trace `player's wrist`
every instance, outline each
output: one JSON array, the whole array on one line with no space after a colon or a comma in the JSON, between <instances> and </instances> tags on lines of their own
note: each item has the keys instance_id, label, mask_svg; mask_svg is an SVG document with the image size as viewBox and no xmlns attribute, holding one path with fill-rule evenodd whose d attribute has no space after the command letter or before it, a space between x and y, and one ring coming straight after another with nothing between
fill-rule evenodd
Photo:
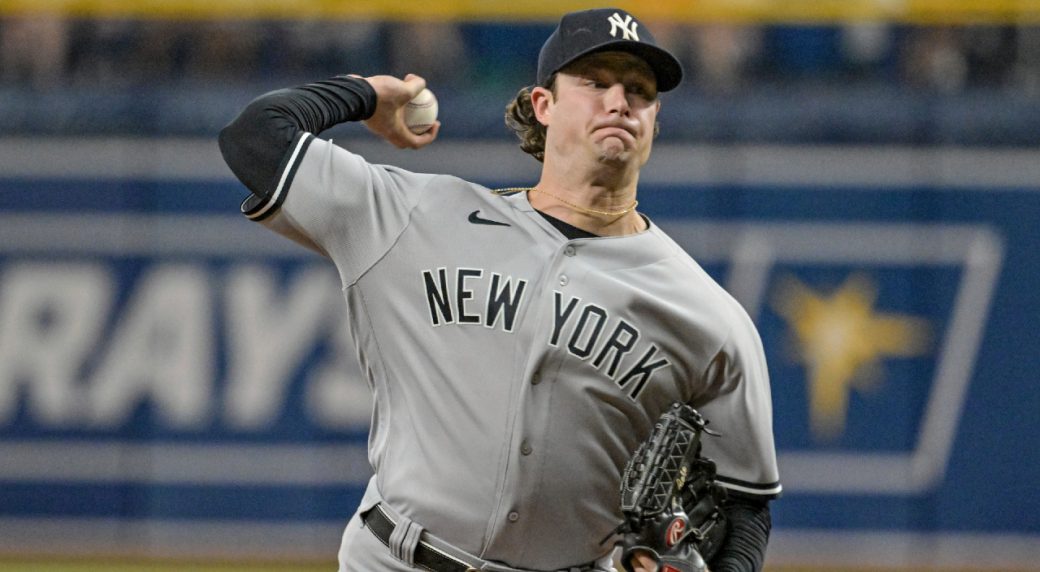
<instances>
[{"instance_id":1,"label":"player's wrist","mask_svg":"<svg viewBox=\"0 0 1040 572\"><path fill-rule=\"evenodd\" d=\"M364 121L370 119L376 111L378 100L378 94L372 84L365 78L356 74L337 75L333 79L359 96L361 100L361 105L355 116L350 119L354 121Z\"/></svg>"}]
</instances>

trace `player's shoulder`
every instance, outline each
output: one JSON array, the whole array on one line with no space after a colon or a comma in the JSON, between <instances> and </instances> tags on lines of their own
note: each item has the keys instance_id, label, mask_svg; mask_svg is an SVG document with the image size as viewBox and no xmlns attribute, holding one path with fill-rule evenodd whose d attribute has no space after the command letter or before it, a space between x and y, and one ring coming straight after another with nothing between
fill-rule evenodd
<instances>
[{"instance_id":1,"label":"player's shoulder","mask_svg":"<svg viewBox=\"0 0 1040 572\"><path fill-rule=\"evenodd\" d=\"M716 282L691 255L658 225L652 224L649 230L658 240L662 249L670 253L670 261L675 267L676 271L686 274L685 278L701 282L718 287Z\"/></svg>"},{"instance_id":2,"label":"player's shoulder","mask_svg":"<svg viewBox=\"0 0 1040 572\"><path fill-rule=\"evenodd\" d=\"M429 177L427 185L428 190L438 193L438 196L461 195L478 198L485 201L494 201L500 197L496 190L479 183L451 174L425 174L421 176Z\"/></svg>"},{"instance_id":3,"label":"player's shoulder","mask_svg":"<svg viewBox=\"0 0 1040 572\"><path fill-rule=\"evenodd\" d=\"M485 194L491 194L491 190L483 186L451 174L432 172L425 168L415 168L419 165L428 166L424 163L399 165L384 161L385 157L373 157L370 149L364 146L356 146L354 141L338 142L307 134L311 144L306 146L305 152L320 170L329 164L335 165L342 169L349 169L370 179L381 179L394 181L399 185L411 188L435 188L444 192L456 191Z\"/></svg>"},{"instance_id":4,"label":"player's shoulder","mask_svg":"<svg viewBox=\"0 0 1040 572\"><path fill-rule=\"evenodd\" d=\"M743 306L683 248L662 229L655 225L653 231L665 249L671 252L670 260L676 283L684 285L683 291L699 306L710 312L720 313L719 318L729 323L734 319L743 322L747 321L747 314Z\"/></svg>"},{"instance_id":5,"label":"player's shoulder","mask_svg":"<svg viewBox=\"0 0 1040 572\"><path fill-rule=\"evenodd\" d=\"M494 191L478 183L464 179L455 175L415 170L396 165L377 163L369 163L370 167L385 174L392 179L409 182L411 186L420 187L425 191L433 193L437 197L447 199L456 197L460 195L474 195L490 197L494 196Z\"/></svg>"}]
</instances>

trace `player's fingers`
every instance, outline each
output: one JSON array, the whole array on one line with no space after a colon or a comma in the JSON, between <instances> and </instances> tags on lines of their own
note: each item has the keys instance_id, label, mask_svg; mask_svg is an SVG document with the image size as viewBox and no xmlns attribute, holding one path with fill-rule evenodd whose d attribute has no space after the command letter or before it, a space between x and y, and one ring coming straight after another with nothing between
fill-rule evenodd
<instances>
[{"instance_id":1,"label":"player's fingers","mask_svg":"<svg viewBox=\"0 0 1040 572\"><path fill-rule=\"evenodd\" d=\"M435 122L433 126L427 131L421 134L414 134L409 131L405 136L400 139L400 144L396 144L400 148L407 148L418 149L430 144L435 140L439 132L440 122Z\"/></svg>"},{"instance_id":2,"label":"player's fingers","mask_svg":"<svg viewBox=\"0 0 1040 572\"><path fill-rule=\"evenodd\" d=\"M372 87L376 93L378 102L387 106L388 110L392 111L402 106L406 103L418 93L418 91L412 93L412 87L405 81L398 77L387 75L375 75L364 78Z\"/></svg>"},{"instance_id":3,"label":"player's fingers","mask_svg":"<svg viewBox=\"0 0 1040 572\"><path fill-rule=\"evenodd\" d=\"M422 76L410 73L405 75L404 79L404 83L409 94L409 100L419 94L426 86L426 81Z\"/></svg>"},{"instance_id":4,"label":"player's fingers","mask_svg":"<svg viewBox=\"0 0 1040 572\"><path fill-rule=\"evenodd\" d=\"M420 134L416 134L407 129L403 124L397 125L393 128L382 134L386 140L398 148L403 149L409 148L414 149L418 149L431 143L436 139L440 126L440 122L435 122L433 126L427 131Z\"/></svg>"},{"instance_id":5,"label":"player's fingers","mask_svg":"<svg viewBox=\"0 0 1040 572\"><path fill-rule=\"evenodd\" d=\"M431 142L437 138L441 125L440 121L435 121L432 127L426 132L421 135L424 141Z\"/></svg>"}]
</instances>

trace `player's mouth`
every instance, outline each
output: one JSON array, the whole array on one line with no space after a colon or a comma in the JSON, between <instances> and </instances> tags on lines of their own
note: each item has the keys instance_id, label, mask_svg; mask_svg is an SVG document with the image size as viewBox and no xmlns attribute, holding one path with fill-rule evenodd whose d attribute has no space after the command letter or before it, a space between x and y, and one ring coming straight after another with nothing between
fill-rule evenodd
<instances>
[{"instance_id":1,"label":"player's mouth","mask_svg":"<svg viewBox=\"0 0 1040 572\"><path fill-rule=\"evenodd\" d=\"M594 125L593 132L601 136L613 136L634 141L636 137L634 130L628 126L617 122L608 122Z\"/></svg>"}]
</instances>

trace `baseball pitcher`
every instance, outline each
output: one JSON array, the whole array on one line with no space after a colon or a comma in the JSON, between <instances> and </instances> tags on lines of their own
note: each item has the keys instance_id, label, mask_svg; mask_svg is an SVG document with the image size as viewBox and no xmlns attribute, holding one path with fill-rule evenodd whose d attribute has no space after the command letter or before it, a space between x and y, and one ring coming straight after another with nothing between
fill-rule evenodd
<instances>
[{"instance_id":1,"label":"baseball pitcher","mask_svg":"<svg viewBox=\"0 0 1040 572\"><path fill-rule=\"evenodd\" d=\"M266 94L253 101L220 134L221 151L231 169L251 192L242 205L243 215L325 255L339 271L358 358L375 397L368 454L374 473L357 512L345 527L339 554L340 571L608 571L617 547L627 570L760 570L770 529L769 502L781 492L775 457L768 376L759 336L745 311L648 217L636 209L639 172L650 156L663 94L680 84L683 68L634 15L617 8L566 14L540 51L536 81L509 103L505 119L521 140L521 148L543 164L540 178L530 187L495 190L445 174L424 174L376 164L320 137L323 131L342 122L361 121L376 135L400 147L420 148L435 141L440 125L415 135L404 122L404 107L427 86L420 76L343 76ZM668 505L622 507L622 476L628 474L626 499L667 475ZM644 519L628 516L670 514L661 534L637 530ZM700 554L696 540L714 529L711 554ZM674 458L664 471L643 470Z\"/></svg>"}]
</instances>

